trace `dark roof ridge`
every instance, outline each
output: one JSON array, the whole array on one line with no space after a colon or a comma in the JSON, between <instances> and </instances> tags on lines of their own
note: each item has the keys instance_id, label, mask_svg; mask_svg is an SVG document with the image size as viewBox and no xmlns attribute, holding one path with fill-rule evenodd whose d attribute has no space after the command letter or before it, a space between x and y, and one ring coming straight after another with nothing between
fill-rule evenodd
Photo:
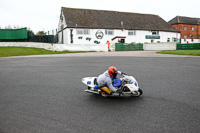
<instances>
[{"instance_id":1,"label":"dark roof ridge","mask_svg":"<svg viewBox=\"0 0 200 133\"><path fill-rule=\"evenodd\" d=\"M192 25L200 24L200 18L189 17L183 16L177 16L175 17L168 22L168 23L173 24L194 24Z\"/></svg>"},{"instance_id":2,"label":"dark roof ridge","mask_svg":"<svg viewBox=\"0 0 200 133\"><path fill-rule=\"evenodd\" d=\"M85 10L98 11L112 12L122 13L131 14L147 15L159 16L160 15L150 14L143 13L129 12L121 11L111 10L97 9L90 9L82 8L78 8L64 7L60 7L63 8L71 9L80 10Z\"/></svg>"},{"instance_id":3,"label":"dark roof ridge","mask_svg":"<svg viewBox=\"0 0 200 133\"><path fill-rule=\"evenodd\" d=\"M178 17L182 18L180 17L185 18L189 18L196 19L200 19L200 18L194 17L182 16L178 16L180 15L176 16Z\"/></svg>"}]
</instances>

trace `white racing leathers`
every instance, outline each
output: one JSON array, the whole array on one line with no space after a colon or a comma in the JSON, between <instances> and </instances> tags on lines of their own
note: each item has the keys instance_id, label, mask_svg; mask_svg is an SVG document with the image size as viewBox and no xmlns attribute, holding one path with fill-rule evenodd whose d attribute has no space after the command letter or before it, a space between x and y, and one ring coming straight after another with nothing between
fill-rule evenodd
<instances>
[{"instance_id":1,"label":"white racing leathers","mask_svg":"<svg viewBox=\"0 0 200 133\"><path fill-rule=\"evenodd\" d=\"M107 86L111 91L116 92L117 90L114 86L113 88L112 81L113 83L112 78L109 74L108 71L109 70L106 71L102 74L97 77L97 82L99 86L100 84L100 88L101 87ZM117 73L121 75L123 73L121 71L117 71Z\"/></svg>"}]
</instances>

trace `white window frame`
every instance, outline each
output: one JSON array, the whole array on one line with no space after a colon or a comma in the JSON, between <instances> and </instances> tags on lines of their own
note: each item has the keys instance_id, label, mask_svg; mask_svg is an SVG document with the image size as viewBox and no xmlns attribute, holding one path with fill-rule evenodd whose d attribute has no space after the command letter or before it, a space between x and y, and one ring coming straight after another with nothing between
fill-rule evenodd
<instances>
[{"instance_id":1,"label":"white window frame","mask_svg":"<svg viewBox=\"0 0 200 133\"><path fill-rule=\"evenodd\" d=\"M136 35L136 31L134 30L128 30L128 35L131 36Z\"/></svg>"},{"instance_id":2,"label":"white window frame","mask_svg":"<svg viewBox=\"0 0 200 133\"><path fill-rule=\"evenodd\" d=\"M105 29L105 35L114 35L114 31L115 30Z\"/></svg>"},{"instance_id":3,"label":"white window frame","mask_svg":"<svg viewBox=\"0 0 200 133\"><path fill-rule=\"evenodd\" d=\"M90 35L90 29L76 29L76 34L79 35Z\"/></svg>"},{"instance_id":4,"label":"white window frame","mask_svg":"<svg viewBox=\"0 0 200 133\"><path fill-rule=\"evenodd\" d=\"M191 27L191 31L194 31L194 27Z\"/></svg>"}]
</instances>

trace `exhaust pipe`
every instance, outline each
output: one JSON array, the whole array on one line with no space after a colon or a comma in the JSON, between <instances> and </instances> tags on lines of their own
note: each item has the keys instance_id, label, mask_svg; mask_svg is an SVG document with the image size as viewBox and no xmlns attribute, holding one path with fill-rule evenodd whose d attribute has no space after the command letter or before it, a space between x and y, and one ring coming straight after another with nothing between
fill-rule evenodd
<instances>
[{"instance_id":1,"label":"exhaust pipe","mask_svg":"<svg viewBox=\"0 0 200 133\"><path fill-rule=\"evenodd\" d=\"M99 92L97 91L89 90L85 90L85 92L97 94L99 94Z\"/></svg>"}]
</instances>

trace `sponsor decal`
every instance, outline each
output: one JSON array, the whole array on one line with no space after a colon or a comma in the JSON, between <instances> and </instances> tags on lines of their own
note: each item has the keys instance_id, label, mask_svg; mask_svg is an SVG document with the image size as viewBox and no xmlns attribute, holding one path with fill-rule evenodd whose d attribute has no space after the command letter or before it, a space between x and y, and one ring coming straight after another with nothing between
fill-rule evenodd
<instances>
[{"instance_id":1,"label":"sponsor decal","mask_svg":"<svg viewBox=\"0 0 200 133\"><path fill-rule=\"evenodd\" d=\"M104 35L102 31L100 30L98 30L95 35L96 35L97 39L102 39Z\"/></svg>"}]
</instances>

